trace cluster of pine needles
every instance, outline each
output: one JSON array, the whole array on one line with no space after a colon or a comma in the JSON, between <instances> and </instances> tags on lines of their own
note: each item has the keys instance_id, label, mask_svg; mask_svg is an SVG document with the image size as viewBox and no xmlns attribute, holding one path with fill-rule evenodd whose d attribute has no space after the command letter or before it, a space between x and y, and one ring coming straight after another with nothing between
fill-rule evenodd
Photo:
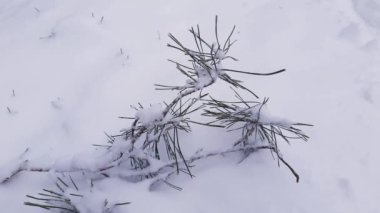
<instances>
[{"instance_id":1,"label":"cluster of pine needles","mask_svg":"<svg viewBox=\"0 0 380 213\"><path fill-rule=\"evenodd\" d=\"M107 135L108 143L104 145L97 145L108 150L112 157L108 164L91 172L100 174L104 178L110 177L111 173L122 179L136 182L148 179L152 179L151 189L164 182L173 189L182 189L168 181L175 174L184 173L192 177L191 167L193 162L215 156L224 156L230 153L243 153L242 161L254 152L265 149L270 151L280 164L286 165L299 182L299 176L293 168L284 159L279 149L278 142L282 140L288 143L292 140L300 139L307 142L308 136L299 128L311 124L283 122L269 118L263 111L268 102L269 98L259 101L258 95L243 85L243 81L233 78L230 74L240 74L256 76L268 76L283 73L285 69L267 73L260 73L237 70L223 67L221 63L225 60L237 61L237 59L229 54L231 48L237 41L232 39L235 31L235 25L222 43L218 31L218 17L215 16L215 43L207 42L201 34L199 26L193 27L189 30L195 44L195 48L189 48L173 35L169 33L169 37L173 42L167 45L187 56L187 63L169 60L176 65L176 69L187 79L183 85L175 85L155 84L157 90L172 90L178 93L172 101L162 103L163 107L161 114L157 119L149 123L144 123L137 117L119 117L132 120L130 128L122 130L118 135ZM241 135L232 145L224 150L206 153L200 152L188 157L184 156L181 146L181 136L190 132L193 124L225 129L227 131L240 131ZM58 177L56 183L57 190L44 190L36 196L26 195L36 202L25 202L25 205L51 210L56 209L66 212L80 212L72 199L84 198L77 185L70 175L65 179ZM215 99L210 94L202 92L208 87L214 84L218 78L231 87L238 101L228 101ZM26 164L14 171L10 177L22 171L39 171L43 172L56 171L55 168L28 168ZM102 213L111 213L115 207L129 204L129 202L111 204L105 199ZM248 91L254 97L255 101L246 101L236 90ZM117 174L117 170L126 169L119 166L126 162L130 164L131 173L125 172ZM190 116L195 113L212 121L206 122L196 121ZM152 160L164 162L160 167L151 168ZM147 109L139 103L138 107L133 107L138 111ZM121 143L128 146L120 146Z\"/></svg>"}]
</instances>

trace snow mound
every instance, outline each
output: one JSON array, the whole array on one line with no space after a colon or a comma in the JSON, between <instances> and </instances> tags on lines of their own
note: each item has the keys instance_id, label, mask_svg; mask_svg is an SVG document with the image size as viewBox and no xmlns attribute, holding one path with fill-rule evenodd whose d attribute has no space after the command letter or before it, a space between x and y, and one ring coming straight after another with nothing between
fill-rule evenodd
<instances>
[{"instance_id":1,"label":"snow mound","mask_svg":"<svg viewBox=\"0 0 380 213\"><path fill-rule=\"evenodd\" d=\"M163 113L164 109L162 105L162 104L157 103L159 104L154 104L147 108L142 109L138 111L135 115L135 118L139 120L140 121L142 125L147 126L154 123L162 120L163 118Z\"/></svg>"}]
</instances>

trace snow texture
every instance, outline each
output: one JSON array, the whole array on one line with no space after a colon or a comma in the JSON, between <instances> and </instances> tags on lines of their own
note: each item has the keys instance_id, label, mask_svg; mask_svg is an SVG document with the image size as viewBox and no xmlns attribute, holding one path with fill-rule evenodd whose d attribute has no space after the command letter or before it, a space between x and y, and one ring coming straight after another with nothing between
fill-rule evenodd
<instances>
[{"instance_id":1,"label":"snow texture","mask_svg":"<svg viewBox=\"0 0 380 213\"><path fill-rule=\"evenodd\" d=\"M170 32L185 44L191 44L195 41L187 32L189 26L200 25L202 37L214 38L214 15L218 14L220 41L227 37L233 25L237 25L235 37L237 41L229 53L240 61L225 60L222 67L264 73L286 68L286 72L269 77L249 76L229 72L233 78L243 80L246 85L261 97L270 97L269 106L271 113L291 120L314 124L313 128L304 129L311 139L308 143L295 142L290 146L279 142L281 153L300 175L300 183L296 183L285 167L278 168L276 163L266 151L253 154L241 164L236 164L240 156L218 157L198 162L193 170L196 177L191 179L186 176L175 177L172 182L184 189L179 192L163 185L154 192L149 192L149 181L130 183L118 178L109 178L95 183L101 195L96 201L106 197L111 201L128 201L132 203L115 211L147 213L152 211L192 213L196 212L325 213L378 213L380 192L379 148L380 98L380 4L379 0L294 0L290 1L262 0L181 1L79 0L0 0L0 145L0 177L17 169L24 159L30 159L27 165L40 164L62 168L98 167L114 154L104 156L101 151L93 153L93 144L106 144L104 133L118 134L120 129L130 126L130 121L118 116L132 116L136 113L130 106L140 102L143 106L173 99L173 93L154 90L154 83L179 84L184 78L166 58L182 60L178 52L165 46L169 39L163 36ZM1 212L23 212L36 213L42 210L23 205L26 194L37 192L51 183L52 175L32 172L22 172L5 184L0 185ZM202 148L206 151L228 148L240 135L236 132L227 133L223 130L193 125L192 133L183 137L181 147L187 157ZM206 89L216 97L230 98L234 95L222 80ZM145 124L160 118L160 107L154 104L152 108L140 111L136 114ZM198 87L212 79L204 77ZM26 148L30 149L23 157L19 157ZM121 142L117 146L127 146Z\"/></svg>"},{"instance_id":2,"label":"snow texture","mask_svg":"<svg viewBox=\"0 0 380 213\"><path fill-rule=\"evenodd\" d=\"M163 119L163 113L164 109L162 105L160 104L154 104L147 108L142 109L138 111L135 115L135 118L139 120L140 121L142 125L147 126L151 125L160 121Z\"/></svg>"}]
</instances>

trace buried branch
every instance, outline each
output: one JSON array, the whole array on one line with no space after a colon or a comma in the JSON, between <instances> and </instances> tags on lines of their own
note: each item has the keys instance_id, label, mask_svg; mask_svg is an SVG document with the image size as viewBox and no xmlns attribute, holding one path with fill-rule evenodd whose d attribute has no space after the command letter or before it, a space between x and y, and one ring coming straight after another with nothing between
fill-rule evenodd
<instances>
[{"instance_id":1,"label":"buried branch","mask_svg":"<svg viewBox=\"0 0 380 213\"><path fill-rule=\"evenodd\" d=\"M155 84L157 90L168 90L177 92L176 97L171 101L145 107L140 104L134 117L124 116L120 118L133 120L131 126L117 135L107 135L108 143L104 145L97 145L105 151L104 156L94 159L96 166L91 168L83 166L70 166L63 168L52 165L45 167L40 167L21 157L11 164L6 173L0 174L0 182L5 183L22 171L68 173L81 171L87 174L96 174L99 178L118 177L135 183L147 179L154 179L153 183L162 182L174 188L168 181L171 176L181 172L193 177L191 170L192 164L196 161L216 156L221 156L232 153L242 153L244 159L254 152L265 149L270 151L277 159L278 163L286 166L298 182L299 176L289 163L284 160L278 148L278 139L288 142L295 139L307 140L308 136L301 131L297 126L311 126L303 123L288 123L273 119L263 112L268 99L261 101L246 101L235 91L238 101L230 101L218 100L207 94L201 93L204 89L210 87L219 79L234 88L249 92L257 99L258 95L245 86L241 80L233 78L230 74L244 74L254 76L270 76L284 72L284 69L268 73L260 73L243 71L222 67L223 60L238 60L228 53L237 40L231 40L235 31L235 25L223 43L218 32L218 18L215 17L215 36L216 42L208 42L201 35L199 26L193 27L189 30L196 46L192 48L187 47L173 35L169 34L171 41L167 46L178 51L186 56L188 60L188 65L172 60L168 60L176 65L176 70L186 78L185 84L171 86L163 84ZM241 131L241 137L230 147L222 151L218 151L202 154L198 153L190 157L185 157L181 149L180 133L191 133L191 123L211 127L221 127L229 131ZM189 116L202 110L203 117L214 119L206 123L192 120ZM160 166L153 166L152 161L160 161ZM125 165L130 165L127 169Z\"/></svg>"}]
</instances>

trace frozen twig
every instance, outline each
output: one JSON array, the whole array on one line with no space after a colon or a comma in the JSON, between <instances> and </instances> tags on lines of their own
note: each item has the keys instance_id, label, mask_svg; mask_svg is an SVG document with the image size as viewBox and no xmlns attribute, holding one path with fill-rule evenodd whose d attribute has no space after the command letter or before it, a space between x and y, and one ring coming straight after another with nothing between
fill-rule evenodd
<instances>
[{"instance_id":1,"label":"frozen twig","mask_svg":"<svg viewBox=\"0 0 380 213\"><path fill-rule=\"evenodd\" d=\"M107 199L101 200L92 198L92 189L93 185L91 184L90 188L86 187L84 190L83 187L79 188L77 183L73 179L71 176L62 178L58 176L55 183L56 189L42 189L42 191L35 196L29 195L25 196L31 201L24 202L24 206L25 205L33 207L37 207L48 210L58 209L62 213L70 212L77 213L83 212L102 213L112 213L116 207L125 205L130 204L130 202L110 203Z\"/></svg>"},{"instance_id":2,"label":"frozen twig","mask_svg":"<svg viewBox=\"0 0 380 213\"><path fill-rule=\"evenodd\" d=\"M139 182L148 179L154 179L163 176L163 178L159 178L151 183L153 184L157 184L156 180L161 181L168 181L168 177L172 176L175 172L177 163L175 162L171 162L164 165L152 171L143 171L131 175L119 174L118 177L125 180L133 182ZM224 156L228 154L237 153L244 153L244 154L248 153L250 154L260 150L268 150L276 152L276 147L266 145L262 146L258 146L250 145L249 146L239 147L235 147L222 151L216 151L203 154L197 154L193 156L186 160L186 164L190 165L196 161L206 159L211 157L220 156ZM297 183L299 180L299 176L295 170L279 155L277 155L280 161L289 169L296 179ZM182 162L179 166L184 165Z\"/></svg>"},{"instance_id":3,"label":"frozen twig","mask_svg":"<svg viewBox=\"0 0 380 213\"><path fill-rule=\"evenodd\" d=\"M276 157L279 165L285 165L299 182L299 176L293 168L282 158L277 145L278 137L288 142L293 139L301 139L306 141L309 137L296 126L309 125L300 123L287 123L268 117L262 112L269 99L265 98L262 102L256 101L246 101L235 91L238 101L229 101L217 100L201 91L211 86L219 79L231 85L231 87L247 91L257 98L256 94L244 85L242 81L231 77L229 73L234 73L258 76L268 76L283 73L285 69L267 73L259 73L236 70L222 67L222 61L229 59L236 61L238 60L228 53L236 40L231 40L235 31L235 25L223 43L218 32L218 17L215 17L215 42L206 41L201 35L199 26L193 27L189 30L194 40L194 49L186 46L172 34L168 34L172 42L168 46L184 54L188 59L188 64L168 60L175 64L178 71L187 78L184 84L171 86L163 84L156 84L156 89L177 91L175 98L167 103L145 107L141 104L134 108L138 111L135 116L123 116L119 118L134 120L129 128L122 130L120 134L107 136L107 144L96 146L103 148L105 154L94 160L96 166L89 168L82 166L57 167L53 165L47 166L39 166L25 159L20 159L10 166L6 174L0 175L0 182L6 182L22 171L43 172L53 171L57 173L82 171L87 174L97 175L103 178L115 176L131 181L136 182L148 179L153 179L152 185L164 183L173 188L180 189L180 188L168 182L170 177L181 172L193 177L190 169L193 162L216 156L221 156L231 153L243 153L242 161L251 154L259 150L267 149ZM224 128L228 131L241 131L241 136L232 147L225 150L203 154L198 153L188 158L183 155L180 142L180 132L191 132L190 124ZM212 117L213 121L206 123L192 120L188 115L203 110L204 117ZM53 207L40 204L30 204L38 207L51 209ZM55 37L55 32L43 38ZM152 165L156 161L160 161L160 166ZM62 189L66 185L59 181ZM104 21L104 15L100 20L100 24ZM120 48L120 56L125 52ZM75 211L76 209L64 207ZM91 17L95 17L94 12Z\"/></svg>"}]
</instances>

